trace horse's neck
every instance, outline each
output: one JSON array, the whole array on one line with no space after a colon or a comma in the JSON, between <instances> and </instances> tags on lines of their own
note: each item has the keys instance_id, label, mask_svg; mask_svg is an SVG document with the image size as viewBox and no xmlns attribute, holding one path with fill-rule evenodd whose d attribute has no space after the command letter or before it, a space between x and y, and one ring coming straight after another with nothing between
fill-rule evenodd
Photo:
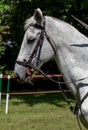
<instances>
[{"instance_id":1,"label":"horse's neck","mask_svg":"<svg viewBox=\"0 0 88 130\"><path fill-rule=\"evenodd\" d=\"M83 78L87 76L88 76L88 59L86 55L87 55L88 49L87 47L85 47L82 48L81 45L85 44L85 45L86 46L87 46L88 42L88 38L86 37L75 29L75 28L67 24L67 26L67 27L64 28L67 29L63 31L61 28L60 32L62 30L61 34L58 34L57 39L53 39L56 40L54 43L56 42L57 49L57 53L56 58L57 64L59 69L63 75L64 79L68 82L72 82L73 83L68 83L68 87L77 99L79 93L79 98L82 98L85 94L87 91L87 89L82 89L81 87L78 91L78 85L79 85L78 81L77 83L74 82L78 79ZM64 26L63 24L63 27L66 26L65 24ZM86 71L84 74L84 70ZM66 30L67 33L65 33ZM55 34L51 35L54 36L54 35ZM83 86L85 86L84 84Z\"/></svg>"},{"instance_id":2,"label":"horse's neck","mask_svg":"<svg viewBox=\"0 0 88 130\"><path fill-rule=\"evenodd\" d=\"M64 81L62 82L66 81L64 82L68 82L66 84L68 88L71 92L71 94L72 92L77 101L82 100L82 99L84 96L88 91L88 79L80 81L81 82L74 82L77 81L79 79L84 78L88 76L88 73L86 74L84 73L87 73L82 70L84 69L80 70L80 72L79 74L79 70L76 70L81 68L78 68L78 65L77 68L74 68L74 65L72 69L71 67L72 67L71 63L72 64L71 62L67 61L66 63L65 59L66 54L64 52L64 56L63 53L60 52L60 50L58 50L56 58L56 61L57 65L63 76ZM70 63L71 66L69 66ZM87 72L88 72L88 70L86 70ZM69 59L70 61L70 56ZM68 62L68 64L67 63Z\"/></svg>"},{"instance_id":3,"label":"horse's neck","mask_svg":"<svg viewBox=\"0 0 88 130\"><path fill-rule=\"evenodd\" d=\"M72 82L72 79L69 71L68 66L65 61L64 57L63 57L61 52L59 51L58 50L57 55L55 58L58 68L63 76L63 80L65 80L62 82L67 82L65 85L67 85L68 89L70 89L70 90L73 94L76 99L77 97L76 96L77 92L76 88L73 83L68 83L68 82Z\"/></svg>"}]
</instances>

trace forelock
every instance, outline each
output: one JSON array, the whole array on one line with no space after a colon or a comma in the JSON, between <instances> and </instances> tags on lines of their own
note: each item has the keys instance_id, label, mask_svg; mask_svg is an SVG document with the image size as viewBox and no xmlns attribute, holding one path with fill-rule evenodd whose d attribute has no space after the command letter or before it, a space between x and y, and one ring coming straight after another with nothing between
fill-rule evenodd
<instances>
[{"instance_id":1,"label":"forelock","mask_svg":"<svg viewBox=\"0 0 88 130\"><path fill-rule=\"evenodd\" d=\"M24 30L27 30L29 26L35 22L34 17L33 15L32 17L27 19L25 22L24 26Z\"/></svg>"}]
</instances>

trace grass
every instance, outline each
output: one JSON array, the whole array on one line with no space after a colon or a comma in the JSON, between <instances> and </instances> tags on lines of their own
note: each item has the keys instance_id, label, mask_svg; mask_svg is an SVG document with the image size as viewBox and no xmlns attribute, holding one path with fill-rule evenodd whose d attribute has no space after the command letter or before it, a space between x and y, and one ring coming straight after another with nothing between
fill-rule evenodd
<instances>
[{"instance_id":1,"label":"grass","mask_svg":"<svg viewBox=\"0 0 88 130\"><path fill-rule=\"evenodd\" d=\"M76 118L70 111L66 103L62 97L61 94L42 94L38 95L12 95L9 101L9 113L7 114L5 114L5 97L3 97L2 102L2 106L0 106L0 130L79 130L78 124L77 123ZM71 94L67 94L73 106L74 104L75 106L75 101ZM84 129L82 130L87 130L82 126Z\"/></svg>"}]
</instances>

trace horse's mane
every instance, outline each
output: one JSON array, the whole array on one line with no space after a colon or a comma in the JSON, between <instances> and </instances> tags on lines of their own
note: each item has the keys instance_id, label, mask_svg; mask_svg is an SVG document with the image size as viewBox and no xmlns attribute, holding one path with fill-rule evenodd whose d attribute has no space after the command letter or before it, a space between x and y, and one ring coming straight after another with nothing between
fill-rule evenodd
<instances>
[{"instance_id":1,"label":"horse's mane","mask_svg":"<svg viewBox=\"0 0 88 130\"><path fill-rule=\"evenodd\" d=\"M24 30L28 30L27 29L31 24L35 23L35 20L33 15L32 17L31 17L27 19L26 20L24 23ZM64 23L67 24L66 22L54 17L48 16L45 17L48 18L46 17L51 18L50 21L52 19L58 22ZM49 23L50 23L50 22L49 21Z\"/></svg>"},{"instance_id":2,"label":"horse's mane","mask_svg":"<svg viewBox=\"0 0 88 130\"><path fill-rule=\"evenodd\" d=\"M73 29L73 32L78 33L79 31L71 25L68 23L60 19L54 17L48 16L44 16L47 17L45 18L49 20L47 20L48 24L52 26L52 22L53 24L55 20L56 21L59 23L61 23L61 25L64 25L63 28L64 26L68 28L72 31ZM26 31L29 27L31 24L35 24L36 22L34 18L34 16L31 17L27 19L26 20L24 24L24 30ZM56 25L56 29L57 31L57 27ZM84 34L79 33L82 35ZM58 25L59 25L59 24L58 23ZM48 27L48 29L49 29L49 28ZM54 29L55 31L55 28Z\"/></svg>"}]
</instances>

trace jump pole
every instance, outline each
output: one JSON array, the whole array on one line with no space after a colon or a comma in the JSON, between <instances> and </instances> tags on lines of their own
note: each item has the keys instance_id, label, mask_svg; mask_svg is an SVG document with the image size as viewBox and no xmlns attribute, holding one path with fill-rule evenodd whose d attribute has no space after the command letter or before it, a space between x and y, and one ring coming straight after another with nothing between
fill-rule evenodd
<instances>
[{"instance_id":1,"label":"jump pole","mask_svg":"<svg viewBox=\"0 0 88 130\"><path fill-rule=\"evenodd\" d=\"M1 102L2 90L2 74L0 74L0 105L1 107Z\"/></svg>"},{"instance_id":2,"label":"jump pole","mask_svg":"<svg viewBox=\"0 0 88 130\"><path fill-rule=\"evenodd\" d=\"M9 100L9 96L10 84L10 75L8 75L7 88L6 101L6 103L5 114L9 113L8 112L8 106Z\"/></svg>"}]
</instances>

